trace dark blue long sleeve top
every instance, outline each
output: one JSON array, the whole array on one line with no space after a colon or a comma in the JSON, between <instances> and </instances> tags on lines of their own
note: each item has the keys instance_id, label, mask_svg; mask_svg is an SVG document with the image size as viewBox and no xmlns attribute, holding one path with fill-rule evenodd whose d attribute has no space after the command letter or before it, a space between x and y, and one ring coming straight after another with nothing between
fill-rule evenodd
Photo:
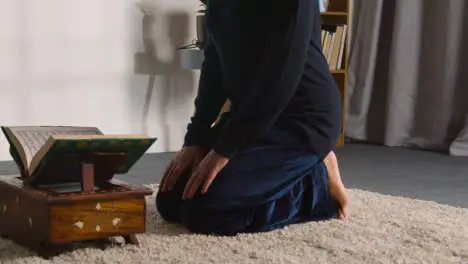
<instances>
[{"instance_id":1,"label":"dark blue long sleeve top","mask_svg":"<svg viewBox=\"0 0 468 264\"><path fill-rule=\"evenodd\" d=\"M219 154L231 158L241 149L274 128L284 129L291 132L299 138L304 148L310 149L323 158L333 149L337 142L342 128L342 112L340 94L322 52L321 41L321 21L318 2L313 0L211 0L207 6L206 23L209 35L205 48L205 58L202 66L198 93L195 103L196 111L191 119L185 139L185 145L202 145L210 140L210 130L227 98L232 102L232 116L225 125L213 148Z\"/></svg>"}]
</instances>

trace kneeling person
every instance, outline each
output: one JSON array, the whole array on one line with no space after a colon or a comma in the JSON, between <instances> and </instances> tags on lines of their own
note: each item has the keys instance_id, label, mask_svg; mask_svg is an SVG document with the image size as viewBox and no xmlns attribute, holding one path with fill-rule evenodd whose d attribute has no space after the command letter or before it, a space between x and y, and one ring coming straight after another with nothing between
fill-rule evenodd
<instances>
[{"instance_id":1,"label":"kneeling person","mask_svg":"<svg viewBox=\"0 0 468 264\"><path fill-rule=\"evenodd\" d=\"M184 146L177 154L166 170L156 200L158 211L166 221L183 224L192 231L197 233L227 235L267 231L283 227L290 224L335 218L344 219L347 214L347 195L339 174L338 165L333 149L341 132L342 113L340 95L321 50L321 28L319 7L316 1L302 0L262 0L254 1L225 0L208 2L206 20L209 35L205 48L205 58L202 68L198 93L195 103L196 111L189 124ZM212 126L227 98L231 103L229 110L216 125Z\"/></svg>"}]
</instances>

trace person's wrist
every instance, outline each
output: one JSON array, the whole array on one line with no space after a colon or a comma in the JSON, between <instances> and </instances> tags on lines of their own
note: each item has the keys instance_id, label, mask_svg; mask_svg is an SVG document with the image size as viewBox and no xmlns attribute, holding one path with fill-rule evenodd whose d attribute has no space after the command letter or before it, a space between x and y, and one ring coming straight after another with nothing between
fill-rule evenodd
<instances>
[{"instance_id":1,"label":"person's wrist","mask_svg":"<svg viewBox=\"0 0 468 264\"><path fill-rule=\"evenodd\" d=\"M212 150L213 151L217 154L228 159L232 159L234 157L235 153L235 151L228 148L224 148L219 144L215 145Z\"/></svg>"},{"instance_id":2,"label":"person's wrist","mask_svg":"<svg viewBox=\"0 0 468 264\"><path fill-rule=\"evenodd\" d=\"M196 152L203 153L205 155L210 151L210 147L202 145L185 145L181 148L190 149Z\"/></svg>"},{"instance_id":3,"label":"person's wrist","mask_svg":"<svg viewBox=\"0 0 468 264\"><path fill-rule=\"evenodd\" d=\"M228 160L230 160L230 157L224 155L217 152L216 150L212 149L209 151L211 152L218 157Z\"/></svg>"}]
</instances>

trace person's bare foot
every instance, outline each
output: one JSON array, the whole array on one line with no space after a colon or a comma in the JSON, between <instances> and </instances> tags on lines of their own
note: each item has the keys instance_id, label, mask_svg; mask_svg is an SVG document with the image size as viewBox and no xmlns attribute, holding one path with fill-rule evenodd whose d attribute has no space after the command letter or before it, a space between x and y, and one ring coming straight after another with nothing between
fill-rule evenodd
<instances>
[{"instance_id":1,"label":"person's bare foot","mask_svg":"<svg viewBox=\"0 0 468 264\"><path fill-rule=\"evenodd\" d=\"M324 160L325 165L328 171L329 186L329 190L332 197L335 201L338 207L337 216L338 219L343 220L347 217L348 213L348 195L345 187L341 179L338 163L335 153L332 150Z\"/></svg>"}]
</instances>

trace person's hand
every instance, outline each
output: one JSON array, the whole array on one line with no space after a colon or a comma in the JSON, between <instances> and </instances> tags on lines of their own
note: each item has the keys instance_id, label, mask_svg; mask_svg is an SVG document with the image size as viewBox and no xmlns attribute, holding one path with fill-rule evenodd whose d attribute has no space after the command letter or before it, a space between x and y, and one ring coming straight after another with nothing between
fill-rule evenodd
<instances>
[{"instance_id":1,"label":"person's hand","mask_svg":"<svg viewBox=\"0 0 468 264\"><path fill-rule=\"evenodd\" d=\"M191 199L203 183L203 186L201 192L202 194L206 193L211 184L220 171L226 166L229 161L229 159L219 154L212 150L206 156L200 163L196 169L192 174L186 186L183 194L181 199Z\"/></svg>"},{"instance_id":2,"label":"person's hand","mask_svg":"<svg viewBox=\"0 0 468 264\"><path fill-rule=\"evenodd\" d=\"M171 190L173 188L181 174L185 172L191 167L191 172L193 172L198 165L206 154L207 150L201 147L183 147L176 155L166 169L162 178L160 187L160 191L163 192Z\"/></svg>"}]
</instances>

